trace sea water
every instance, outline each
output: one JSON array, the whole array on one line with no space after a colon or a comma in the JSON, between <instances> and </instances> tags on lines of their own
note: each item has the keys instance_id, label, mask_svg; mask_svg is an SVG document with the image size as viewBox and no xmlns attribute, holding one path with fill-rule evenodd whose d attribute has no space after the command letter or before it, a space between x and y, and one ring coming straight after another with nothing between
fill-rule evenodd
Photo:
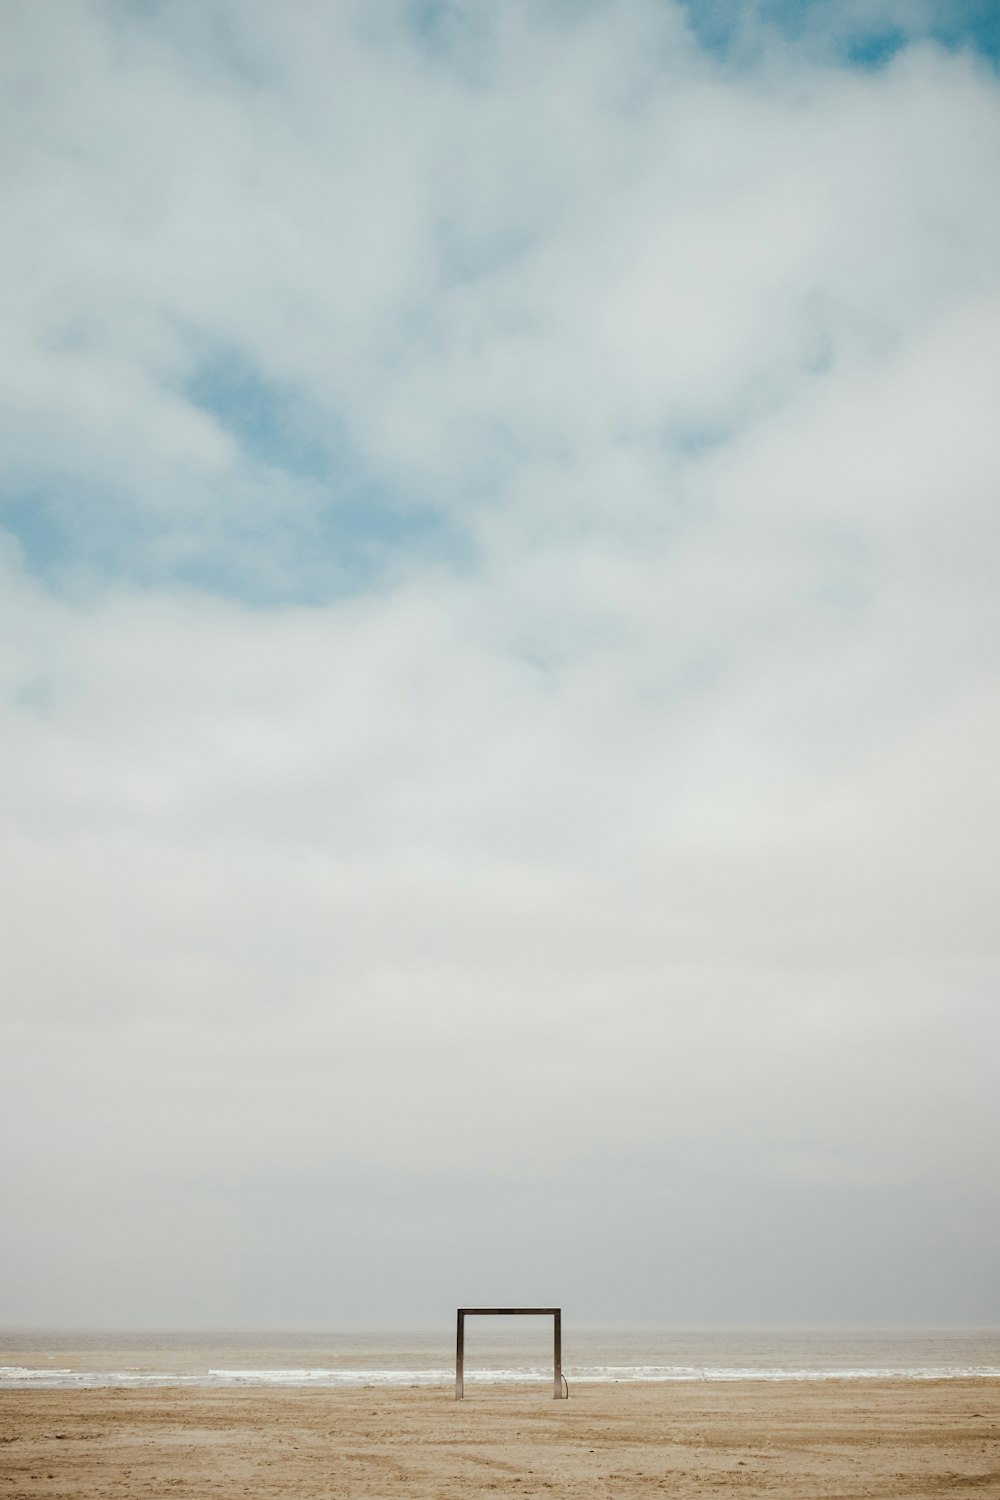
<instances>
[{"instance_id":1,"label":"sea water","mask_svg":"<svg viewBox=\"0 0 1000 1500\"><path fill-rule=\"evenodd\" d=\"M0 1331L0 1389L180 1386L370 1388L449 1385L454 1379L455 1331L453 1325L430 1331L177 1333L46 1330ZM974 1377L1000 1379L1000 1330L846 1331L603 1330L579 1328L563 1317L563 1368L570 1385L599 1382L774 1381L857 1379L923 1380ZM552 1382L552 1319L472 1319L466 1323L465 1382L509 1385Z\"/></svg>"}]
</instances>

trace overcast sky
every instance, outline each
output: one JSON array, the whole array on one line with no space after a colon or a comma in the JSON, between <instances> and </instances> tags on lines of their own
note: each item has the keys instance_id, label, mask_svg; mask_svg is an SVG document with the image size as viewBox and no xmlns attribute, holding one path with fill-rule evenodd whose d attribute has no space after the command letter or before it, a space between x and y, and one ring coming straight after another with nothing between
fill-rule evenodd
<instances>
[{"instance_id":1,"label":"overcast sky","mask_svg":"<svg viewBox=\"0 0 1000 1500\"><path fill-rule=\"evenodd\" d=\"M149 1326L447 1325L459 1303L561 1303L576 1323L1000 1323L999 975L1000 24L989 0L828 0L783 4L664 0L190 0L3 0L0 417L0 893L3 1323Z\"/></svg>"}]
</instances>

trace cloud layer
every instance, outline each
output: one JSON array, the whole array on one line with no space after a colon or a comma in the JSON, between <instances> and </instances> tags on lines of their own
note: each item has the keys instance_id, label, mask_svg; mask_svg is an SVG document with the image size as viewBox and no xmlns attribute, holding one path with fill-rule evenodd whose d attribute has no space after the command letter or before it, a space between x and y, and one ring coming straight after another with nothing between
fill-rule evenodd
<instances>
[{"instance_id":1,"label":"cloud layer","mask_svg":"<svg viewBox=\"0 0 1000 1500\"><path fill-rule=\"evenodd\" d=\"M709 46L707 13L676 5L174 6L159 13L81 2L52 23L38 6L4 9L7 166L0 467L3 808L5 1211L12 1269L0 1305L5 1322L312 1323L437 1320L462 1300L562 1300L578 1319L996 1321L996 869L998 378L1000 374L1000 86L982 53L914 34L877 68L816 26L794 36L746 10L738 45Z\"/></svg>"}]
</instances>

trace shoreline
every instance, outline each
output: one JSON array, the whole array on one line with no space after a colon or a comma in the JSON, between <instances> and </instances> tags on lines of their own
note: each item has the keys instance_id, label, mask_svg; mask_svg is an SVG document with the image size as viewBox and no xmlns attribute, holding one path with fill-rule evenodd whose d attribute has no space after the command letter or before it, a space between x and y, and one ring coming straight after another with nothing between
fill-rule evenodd
<instances>
[{"instance_id":1,"label":"shoreline","mask_svg":"<svg viewBox=\"0 0 1000 1500\"><path fill-rule=\"evenodd\" d=\"M728 1381L582 1383L562 1402L535 1386L479 1385L459 1403L447 1387L367 1388L124 1388L4 1390L0 1395L0 1497L71 1496L78 1500L165 1495L292 1497L296 1500L388 1500L458 1500L501 1493L574 1500L597 1495L672 1495L681 1500L725 1492L800 1500L803 1495L902 1497L1000 1493L1000 1380L981 1375L934 1380Z\"/></svg>"},{"instance_id":2,"label":"shoreline","mask_svg":"<svg viewBox=\"0 0 1000 1500\"><path fill-rule=\"evenodd\" d=\"M330 1395L356 1395L366 1391L384 1391L388 1396L397 1391L452 1392L455 1376L428 1377L421 1373L368 1381L354 1372L342 1378L303 1371L226 1371L225 1376L173 1374L107 1376L82 1370L77 1379L55 1380L44 1370L26 1370L24 1379L0 1379L0 1395L36 1392L67 1395L101 1392L181 1391L193 1396L214 1391L265 1395L288 1391L307 1391ZM680 1376L585 1376L563 1373L573 1391L607 1388L656 1389L673 1386L821 1386L855 1385L865 1386L945 1385L980 1382L1000 1384L1000 1371L867 1371L849 1370L818 1373L761 1374L747 1373ZM465 1374L466 1392L542 1391L553 1383L547 1371L528 1371L496 1379L490 1374Z\"/></svg>"}]
</instances>

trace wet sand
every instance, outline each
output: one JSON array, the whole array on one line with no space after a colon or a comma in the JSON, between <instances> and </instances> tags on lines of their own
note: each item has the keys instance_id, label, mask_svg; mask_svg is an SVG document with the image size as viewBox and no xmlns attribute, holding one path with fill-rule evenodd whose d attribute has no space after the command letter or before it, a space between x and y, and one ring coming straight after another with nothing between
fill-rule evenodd
<instances>
[{"instance_id":1,"label":"wet sand","mask_svg":"<svg viewBox=\"0 0 1000 1500\"><path fill-rule=\"evenodd\" d=\"M955 1380L938 1382L860 1382L577 1386L569 1401L556 1402L537 1389L476 1389L461 1404L444 1389L372 1390L157 1390L13 1391L0 1392L0 1500L31 1496L136 1497L404 1497L414 1500L505 1495L559 1497L758 1495L777 1497L1000 1497L1000 1381Z\"/></svg>"}]
</instances>

